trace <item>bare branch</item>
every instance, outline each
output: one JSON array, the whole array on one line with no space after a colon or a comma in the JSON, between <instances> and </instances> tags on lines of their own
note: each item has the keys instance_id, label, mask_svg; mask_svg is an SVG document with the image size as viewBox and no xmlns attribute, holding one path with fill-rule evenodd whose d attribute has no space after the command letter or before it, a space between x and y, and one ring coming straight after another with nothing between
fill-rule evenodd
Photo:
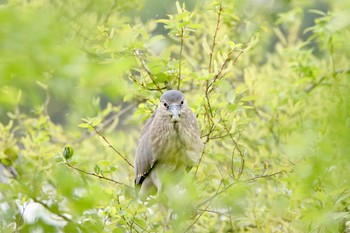
<instances>
[{"instance_id":1,"label":"bare branch","mask_svg":"<svg viewBox=\"0 0 350 233\"><path fill-rule=\"evenodd\" d=\"M115 112L109 116L106 120L101 123L97 128L98 131L102 130L105 128L117 118L123 115L138 105L136 104L131 104L129 105L117 112ZM78 144L94 135L96 133L95 131L91 132L87 131L87 133L83 135L80 139L79 139L74 143L78 143Z\"/></svg>"},{"instance_id":2,"label":"bare branch","mask_svg":"<svg viewBox=\"0 0 350 233\"><path fill-rule=\"evenodd\" d=\"M213 37L213 40L210 53L208 69L209 73L211 73L212 69L212 65L213 55L216 43L216 38L219 30L221 18L222 10L223 12L222 3L220 3L220 7L219 8L217 22L215 30ZM209 80L206 81L205 90L205 96L208 110L210 114L210 117L208 114L208 119L213 117L213 114L211 105L209 97L209 92L210 84Z\"/></svg>"},{"instance_id":3,"label":"bare branch","mask_svg":"<svg viewBox=\"0 0 350 233\"><path fill-rule=\"evenodd\" d=\"M305 93L309 93L315 88L323 83L327 78L327 76L322 76L324 77L321 77L318 81L307 86L304 90ZM345 74L350 74L350 70L338 70L333 73L333 76L337 76L336 75L344 73Z\"/></svg>"},{"instance_id":4,"label":"bare branch","mask_svg":"<svg viewBox=\"0 0 350 233\"><path fill-rule=\"evenodd\" d=\"M211 200L209 200L207 205L204 210L200 210L202 211L196 218L189 226L184 232L188 232L193 226L200 218L203 214L205 212L206 212L211 202ZM221 181L214 195L217 195L222 184L222 181Z\"/></svg>"},{"instance_id":5,"label":"bare branch","mask_svg":"<svg viewBox=\"0 0 350 233\"><path fill-rule=\"evenodd\" d=\"M142 58L138 50L134 50L134 53L137 58L138 58L141 63L142 66L147 73L150 78L151 79L153 83L156 87L159 92L163 93L163 91L161 91L165 88L158 87L160 86L155 82L155 78L154 76L145 62Z\"/></svg>"},{"instance_id":6,"label":"bare branch","mask_svg":"<svg viewBox=\"0 0 350 233\"><path fill-rule=\"evenodd\" d=\"M217 15L218 15L216 27L213 38L213 40L210 53L208 69L209 72L212 72L212 63L213 55L216 43L216 38L219 30L221 18L222 13L223 9L222 7L222 3L221 1L219 8Z\"/></svg>"},{"instance_id":7,"label":"bare branch","mask_svg":"<svg viewBox=\"0 0 350 233\"><path fill-rule=\"evenodd\" d=\"M255 181L261 179L265 179L276 176L287 172L284 170L280 170L282 171L275 172L275 173L258 176L256 176L252 178L247 179L242 181L234 182L228 185L222 190L218 192L217 192L212 196L206 200L197 205L197 209L198 208L203 205L209 202L209 203L215 198L221 194L225 192L232 187L237 184L242 183L247 183Z\"/></svg>"},{"instance_id":8,"label":"bare branch","mask_svg":"<svg viewBox=\"0 0 350 233\"><path fill-rule=\"evenodd\" d=\"M181 29L180 38L180 50L179 67L178 79L177 86L177 90L181 89L180 88L181 78L182 60L182 57L184 41L184 28Z\"/></svg>"},{"instance_id":9,"label":"bare branch","mask_svg":"<svg viewBox=\"0 0 350 233\"><path fill-rule=\"evenodd\" d=\"M47 204L40 200L35 197L31 197L31 198L34 202L38 203L44 207L44 208L65 220L65 221L70 222L70 219L59 212L59 210L54 210L56 209L52 208Z\"/></svg>"},{"instance_id":10,"label":"bare branch","mask_svg":"<svg viewBox=\"0 0 350 233\"><path fill-rule=\"evenodd\" d=\"M113 150L127 163L128 163L129 166L134 167L119 151L115 149L105 137L105 136L100 133L93 125L90 125L94 130L96 134L98 134L107 144L111 149L112 147L112 151Z\"/></svg>"},{"instance_id":11,"label":"bare branch","mask_svg":"<svg viewBox=\"0 0 350 233\"><path fill-rule=\"evenodd\" d=\"M226 74L222 74L223 72L223 71L229 62L230 61L232 60L231 56L234 51L235 50L231 49L228 54L227 57L223 63L222 63L220 68L216 75L215 75L213 79L209 84L208 91L209 93L214 90L214 85L217 81L222 79ZM240 56L244 53L244 49L242 49L238 55L235 58L232 63L233 64L235 64Z\"/></svg>"},{"instance_id":12,"label":"bare branch","mask_svg":"<svg viewBox=\"0 0 350 233\"><path fill-rule=\"evenodd\" d=\"M233 143L234 145L234 147L231 154L231 168L232 176L236 179L234 180L239 180L239 179L243 173L244 168L245 164L245 161L244 156L241 150L238 145L238 141L241 135L239 131L239 134L237 140L235 140L227 127L227 125L223 121L224 128L227 133L227 134ZM236 149L239 153L239 154L241 161L241 165L239 170L238 173L237 177L235 178L233 167L233 162L234 156Z\"/></svg>"},{"instance_id":13,"label":"bare branch","mask_svg":"<svg viewBox=\"0 0 350 233\"><path fill-rule=\"evenodd\" d=\"M15 233L20 232L19 229L20 227L23 223L23 218L25 211L29 204L29 202L28 202L23 205L23 209L22 209L20 217L17 222L15 229L15 232L17 232Z\"/></svg>"},{"instance_id":14,"label":"bare branch","mask_svg":"<svg viewBox=\"0 0 350 233\"><path fill-rule=\"evenodd\" d=\"M65 164L69 167L75 170L76 170L81 173L92 176L105 180L112 182L116 184L123 185L127 187L132 189L133 188L123 183L112 179L101 175L95 174L97 173L88 172L79 168L74 166L68 162L67 161L63 163Z\"/></svg>"}]
</instances>

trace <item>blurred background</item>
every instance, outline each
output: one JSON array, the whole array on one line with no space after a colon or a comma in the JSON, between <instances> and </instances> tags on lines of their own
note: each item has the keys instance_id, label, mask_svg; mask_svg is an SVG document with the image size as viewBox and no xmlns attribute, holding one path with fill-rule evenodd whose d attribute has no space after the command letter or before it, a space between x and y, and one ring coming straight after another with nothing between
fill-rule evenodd
<instances>
[{"instance_id":1,"label":"blurred background","mask_svg":"<svg viewBox=\"0 0 350 233\"><path fill-rule=\"evenodd\" d=\"M140 22L147 27L142 29L151 35L163 35L165 38L168 32L161 23L155 24L154 20L165 18L176 11L175 2L170 0L130 1L126 3L105 0L101 2L97 1L1 1L1 48L0 84L1 88L0 109L0 120L6 123L9 119L7 113L12 111L17 105L25 113L30 113L37 107L48 101L47 107L48 113L54 122L72 126L77 124L83 116L91 116L97 113L91 103L94 98L100 98L102 106L109 102L116 104L123 102L123 96L130 91L131 83L126 74L135 64L135 59L132 54L120 54L125 46L142 46L136 42L138 35L132 33ZM256 62L264 62L267 58L267 54L275 50L275 45L279 38L270 29L275 25L280 13L295 10L302 18L295 39L304 39L309 38L311 32L305 32L306 28L314 25L314 19L320 16L308 10L316 9L325 13L332 8L346 9L348 3L344 1L288 1L261 0L257 1L231 1L235 9L235 17L243 19L239 24L236 41L247 41L251 34L262 26L269 29L261 38L260 49L265 51L260 58L256 58ZM103 36L103 30L107 30L104 26L115 27L117 33L125 29L122 34L114 35L108 45ZM149 47L158 53L165 50L172 42L168 37ZM187 9L191 11L197 5L204 6L206 2L190 1L185 1ZM292 23L296 15L290 14L283 16ZM314 43L310 43L314 52L318 53L318 46ZM277 25L283 33L287 25ZM113 58L109 56L112 51L119 54ZM348 22L343 22L344 26L348 26Z\"/></svg>"}]
</instances>

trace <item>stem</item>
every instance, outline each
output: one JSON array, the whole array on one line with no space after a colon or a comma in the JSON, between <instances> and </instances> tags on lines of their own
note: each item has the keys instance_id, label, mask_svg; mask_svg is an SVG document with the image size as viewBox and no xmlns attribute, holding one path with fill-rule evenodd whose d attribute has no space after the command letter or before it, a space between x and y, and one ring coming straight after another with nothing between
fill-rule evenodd
<instances>
[{"instance_id":1,"label":"stem","mask_svg":"<svg viewBox=\"0 0 350 233\"><path fill-rule=\"evenodd\" d=\"M98 130L102 130L105 128L117 118L121 117L123 115L129 111L137 106L137 104L131 104L121 109L120 111L116 112L115 112L106 118L106 119L102 124L101 123L97 129ZM75 144L76 143L78 143L78 144L89 138L95 134L95 132L91 132L87 131L80 139L76 140Z\"/></svg>"},{"instance_id":2,"label":"stem","mask_svg":"<svg viewBox=\"0 0 350 233\"><path fill-rule=\"evenodd\" d=\"M213 72L212 71L212 65L213 55L216 43L216 38L219 30L221 18L222 10L223 10L222 6L222 2L221 1L219 9L218 14L217 22L213 38L213 40L210 53L208 69L209 73ZM209 89L211 84L210 84L209 80L206 81L205 90L205 95L206 101L210 115L211 119L213 116L212 109L209 97Z\"/></svg>"},{"instance_id":3,"label":"stem","mask_svg":"<svg viewBox=\"0 0 350 233\"><path fill-rule=\"evenodd\" d=\"M86 171L81 169L74 166L68 162L66 162L68 161L64 162L67 166L71 168L87 175L95 176L95 177L109 181L117 184L124 185L130 188L131 188L131 187L121 182L111 179L107 177L102 176L95 173L89 172Z\"/></svg>"},{"instance_id":4,"label":"stem","mask_svg":"<svg viewBox=\"0 0 350 233\"><path fill-rule=\"evenodd\" d=\"M31 197L33 201L40 204L46 209L52 213L53 213L65 220L65 221L70 222L71 220L67 217L60 213L59 212L58 210L55 210L45 203L43 201L39 200L35 197Z\"/></svg>"},{"instance_id":5,"label":"stem","mask_svg":"<svg viewBox=\"0 0 350 233\"><path fill-rule=\"evenodd\" d=\"M334 77L336 73L334 61L334 55L333 57L334 52L333 39L334 38L330 37L329 42L329 47L331 60L332 68L333 77Z\"/></svg>"},{"instance_id":6,"label":"stem","mask_svg":"<svg viewBox=\"0 0 350 233\"><path fill-rule=\"evenodd\" d=\"M218 192L217 192L212 196L206 200L200 203L200 204L196 206L199 207L209 202L209 203L215 198L219 195L223 193L232 187L236 184L240 183L251 182L261 179L264 179L276 176L282 174L286 172L285 170L280 170L282 171L275 172L275 173L258 176L256 176L252 178L247 179L242 181L234 182L225 187L226 188L222 190Z\"/></svg>"},{"instance_id":7,"label":"stem","mask_svg":"<svg viewBox=\"0 0 350 233\"><path fill-rule=\"evenodd\" d=\"M234 147L231 154L231 169L232 175L236 181L238 181L242 174L245 166L245 160L243 154L241 150L238 146L238 141L240 137L241 134L239 134L237 140L234 139L232 135L231 133L230 135L228 128L227 130L225 123L224 125L226 130L231 140L234 144ZM236 149L238 152L241 160L241 164L238 173L237 177L235 177L233 164L234 156Z\"/></svg>"},{"instance_id":8,"label":"stem","mask_svg":"<svg viewBox=\"0 0 350 233\"><path fill-rule=\"evenodd\" d=\"M114 150L126 163L128 163L129 166L134 167L121 153L112 146L109 142L95 127L91 125L91 126L94 130L96 134L97 134L106 142L108 146Z\"/></svg>"},{"instance_id":9,"label":"stem","mask_svg":"<svg viewBox=\"0 0 350 233\"><path fill-rule=\"evenodd\" d=\"M227 56L227 57L221 66L218 72L215 76L211 83L209 84L209 88L211 88L207 91L210 93L214 88L213 86L216 81L221 79L226 75L221 73L223 72L223 71L226 66L231 59L232 58L230 58L234 50L230 50ZM243 54L244 51L243 48L233 61L232 63L235 64L239 57Z\"/></svg>"},{"instance_id":10,"label":"stem","mask_svg":"<svg viewBox=\"0 0 350 233\"><path fill-rule=\"evenodd\" d=\"M147 73L150 78L151 79L153 83L156 87L159 92L163 93L162 89L164 88L160 88L156 82L155 83L155 78L154 76L145 62L141 57L141 56L138 50L134 50L134 53L141 63L142 66Z\"/></svg>"},{"instance_id":11,"label":"stem","mask_svg":"<svg viewBox=\"0 0 350 233\"><path fill-rule=\"evenodd\" d=\"M184 39L184 28L181 29L180 40L180 51L179 66L178 80L177 85L177 90L181 89L180 88L181 78L181 74L182 58L183 49Z\"/></svg>"},{"instance_id":12,"label":"stem","mask_svg":"<svg viewBox=\"0 0 350 233\"><path fill-rule=\"evenodd\" d=\"M216 27L213 38L212 47L211 47L209 63L208 68L209 73L212 72L212 62L214 50L216 43L216 39L219 29L221 18L222 10L223 10L222 6L222 2L221 1L219 8L217 22Z\"/></svg>"},{"instance_id":13,"label":"stem","mask_svg":"<svg viewBox=\"0 0 350 233\"><path fill-rule=\"evenodd\" d=\"M208 210L211 200L207 201L209 202L205 208L204 210L200 210L202 211L197 217L184 232L188 232L199 219L203 214L205 212ZM219 192L219 190L222 184L222 181L221 181L214 195L217 195Z\"/></svg>"}]
</instances>

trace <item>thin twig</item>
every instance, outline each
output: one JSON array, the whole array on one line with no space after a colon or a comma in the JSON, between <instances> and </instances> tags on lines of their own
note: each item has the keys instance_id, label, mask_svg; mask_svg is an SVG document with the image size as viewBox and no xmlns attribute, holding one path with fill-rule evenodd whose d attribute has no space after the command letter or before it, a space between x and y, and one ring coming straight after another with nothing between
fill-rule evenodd
<instances>
[{"instance_id":1,"label":"thin twig","mask_svg":"<svg viewBox=\"0 0 350 233\"><path fill-rule=\"evenodd\" d=\"M220 7L219 8L217 22L215 30L213 37L213 40L211 49L210 53L208 69L209 73L211 73L212 69L212 65L213 55L216 43L216 39L220 26L221 16L223 8L222 7L222 3L220 3ZM205 97L206 101L210 116L208 114L208 121L209 119L209 118L213 118L213 114L211 105L209 97L209 92L210 84L209 80L206 80L205 91Z\"/></svg>"},{"instance_id":2,"label":"thin twig","mask_svg":"<svg viewBox=\"0 0 350 233\"><path fill-rule=\"evenodd\" d=\"M160 89L156 88L153 88L147 87L147 83L145 84L141 82L138 82L130 73L129 77L134 83L140 85L143 89L151 91L157 91ZM168 89L165 87L161 87L163 88L159 88L162 90Z\"/></svg>"},{"instance_id":3,"label":"thin twig","mask_svg":"<svg viewBox=\"0 0 350 233\"><path fill-rule=\"evenodd\" d=\"M323 77L318 81L307 86L304 90L305 93L307 93L311 92L314 88L320 85L326 78L325 76Z\"/></svg>"},{"instance_id":4,"label":"thin twig","mask_svg":"<svg viewBox=\"0 0 350 233\"><path fill-rule=\"evenodd\" d=\"M180 38L180 51L179 66L178 81L177 86L177 90L181 89L180 88L181 78L182 60L183 47L184 43L184 28L181 29Z\"/></svg>"},{"instance_id":5,"label":"thin twig","mask_svg":"<svg viewBox=\"0 0 350 233\"><path fill-rule=\"evenodd\" d=\"M103 129L117 118L118 118L126 113L132 109L137 106L138 102L137 104L131 104L127 106L119 111L112 114L104 121L100 124L99 125L97 129L98 131L103 130ZM95 134L95 131L91 132L87 131L89 133L87 133L80 138L75 142L79 144L83 141L89 138Z\"/></svg>"},{"instance_id":6,"label":"thin twig","mask_svg":"<svg viewBox=\"0 0 350 233\"><path fill-rule=\"evenodd\" d=\"M305 93L309 93L310 92L316 87L320 85L329 77L326 76L324 76L320 78L319 81L316 82L309 85L303 90ZM350 74L350 69L346 70L343 69L335 71L335 73L333 73L333 76L337 76L336 75L344 73L345 74Z\"/></svg>"},{"instance_id":7,"label":"thin twig","mask_svg":"<svg viewBox=\"0 0 350 233\"><path fill-rule=\"evenodd\" d=\"M334 50L333 41L333 37L331 36L329 40L329 44L330 48L329 47L330 52L331 62L332 68L332 70L333 78L336 74L336 72L334 60Z\"/></svg>"},{"instance_id":8,"label":"thin twig","mask_svg":"<svg viewBox=\"0 0 350 233\"><path fill-rule=\"evenodd\" d=\"M204 145L206 145L210 140L210 136L213 131L214 131L215 127L213 123L211 123L211 127L209 131L206 135L206 142L205 140ZM200 165L204 156L205 152L205 147L202 152L198 163L196 167L195 173L195 177L196 176Z\"/></svg>"},{"instance_id":9,"label":"thin twig","mask_svg":"<svg viewBox=\"0 0 350 233\"><path fill-rule=\"evenodd\" d=\"M18 220L15 228L15 232L20 232L18 228L23 224L22 221L23 223L23 218L25 211L29 204L29 202L27 202L27 203L23 205L23 210L22 208L21 214L19 220Z\"/></svg>"},{"instance_id":10,"label":"thin twig","mask_svg":"<svg viewBox=\"0 0 350 233\"><path fill-rule=\"evenodd\" d=\"M235 185L239 183L246 183L255 181L260 179L264 179L276 176L282 174L286 172L285 170L280 170L282 171L275 172L275 173L258 176L256 176L252 178L247 179L242 181L234 182L228 185L222 190L218 192L217 192L212 196L206 200L197 205L197 209L198 208L203 205L209 202L210 202L219 195L225 192L229 189Z\"/></svg>"},{"instance_id":11,"label":"thin twig","mask_svg":"<svg viewBox=\"0 0 350 233\"><path fill-rule=\"evenodd\" d=\"M144 70L145 70L152 81L153 83L156 87L159 92L163 93L162 89L164 88L160 88L156 82L155 83L155 78L154 76L145 62L141 57L141 56L138 50L134 50L134 53L141 63L142 66Z\"/></svg>"},{"instance_id":12,"label":"thin twig","mask_svg":"<svg viewBox=\"0 0 350 233\"><path fill-rule=\"evenodd\" d=\"M221 66L219 70L210 83L208 89L209 89L208 91L209 93L214 90L214 86L213 86L217 81L222 79L226 74L222 74L223 71L227 65L230 60L231 62L231 56L234 51L233 49L231 50L230 50L227 56L227 57ZM238 58L244 53L244 49L243 48L240 52L235 58L232 62L233 65L237 62Z\"/></svg>"},{"instance_id":13,"label":"thin twig","mask_svg":"<svg viewBox=\"0 0 350 233\"><path fill-rule=\"evenodd\" d=\"M213 119L213 114L211 105L209 95L209 84L207 80L207 83L205 93L205 97L208 109L206 109L206 112L210 111L209 112L208 120L209 122L212 117Z\"/></svg>"},{"instance_id":14,"label":"thin twig","mask_svg":"<svg viewBox=\"0 0 350 233\"><path fill-rule=\"evenodd\" d=\"M222 215L228 218L231 216L228 214L213 210L207 209L197 209L197 210L206 212L215 214Z\"/></svg>"},{"instance_id":15,"label":"thin twig","mask_svg":"<svg viewBox=\"0 0 350 233\"><path fill-rule=\"evenodd\" d=\"M41 205L46 209L52 213L53 213L58 216L65 220L65 221L70 222L71 220L67 217L60 213L59 210L55 210L52 208L47 204L40 200L39 200L35 197L31 197L32 199L35 203L39 203Z\"/></svg>"},{"instance_id":16,"label":"thin twig","mask_svg":"<svg viewBox=\"0 0 350 233\"><path fill-rule=\"evenodd\" d=\"M209 73L212 71L212 63L213 55L216 43L216 38L219 30L221 18L222 10L223 10L222 6L222 2L221 1L219 8L217 21L216 28L214 33L213 40L210 53L208 69Z\"/></svg>"},{"instance_id":17,"label":"thin twig","mask_svg":"<svg viewBox=\"0 0 350 233\"><path fill-rule=\"evenodd\" d=\"M69 167L80 172L81 173L88 175L97 177L98 178L103 179L114 183L116 184L123 185L127 186L125 187L133 188L121 182L111 179L107 177L96 174L97 173L88 172L79 168L74 166L68 162L67 161L63 163L65 164Z\"/></svg>"},{"instance_id":18,"label":"thin twig","mask_svg":"<svg viewBox=\"0 0 350 233\"><path fill-rule=\"evenodd\" d=\"M204 210L201 209L202 212L196 217L196 218L189 226L184 232L188 232L193 226L200 218L204 213L205 212L206 212L209 207L211 201L209 199L209 202L205 208L204 209ZM221 181L217 189L216 188L216 193L213 195L216 195L219 191L220 188L222 184L222 179Z\"/></svg>"},{"instance_id":19,"label":"thin twig","mask_svg":"<svg viewBox=\"0 0 350 233\"><path fill-rule=\"evenodd\" d=\"M94 130L96 134L97 134L107 143L108 147L112 148L126 163L128 163L129 166L134 167L119 151L114 148L116 147L113 147L105 137L105 136L100 133L96 128L97 127L95 127L91 125L91 126Z\"/></svg>"},{"instance_id":20,"label":"thin twig","mask_svg":"<svg viewBox=\"0 0 350 233\"><path fill-rule=\"evenodd\" d=\"M233 143L234 143L234 147L231 154L231 169L232 175L236 181L240 178L243 172L245 164L245 160L243 154L241 150L238 146L238 141L241 135L239 132L237 140L234 139L232 134L230 133L228 128L227 127L227 126L224 121L223 123L225 131L226 129L227 134ZM234 170L233 168L233 164L234 154L236 150L238 151L241 159L241 164L240 168L238 172L237 178L235 178Z\"/></svg>"},{"instance_id":21,"label":"thin twig","mask_svg":"<svg viewBox=\"0 0 350 233\"><path fill-rule=\"evenodd\" d=\"M114 1L109 11L106 15L105 19L104 20L104 25L107 25L108 21L111 16L113 12L117 7L118 6L117 1L118 0L114 0Z\"/></svg>"}]
</instances>

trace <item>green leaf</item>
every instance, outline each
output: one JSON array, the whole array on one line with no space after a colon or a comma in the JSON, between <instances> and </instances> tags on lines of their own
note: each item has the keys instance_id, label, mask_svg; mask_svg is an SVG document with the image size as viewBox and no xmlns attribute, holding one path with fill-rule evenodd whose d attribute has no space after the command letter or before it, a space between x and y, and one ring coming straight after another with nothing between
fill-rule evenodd
<instances>
[{"instance_id":1,"label":"green leaf","mask_svg":"<svg viewBox=\"0 0 350 233\"><path fill-rule=\"evenodd\" d=\"M257 96L247 96L242 98L239 100L245 102L256 100L257 98Z\"/></svg>"},{"instance_id":2,"label":"green leaf","mask_svg":"<svg viewBox=\"0 0 350 233\"><path fill-rule=\"evenodd\" d=\"M209 46L206 38L204 37L202 41L202 47L204 50L206 54L210 54L211 52L211 50Z\"/></svg>"},{"instance_id":3,"label":"green leaf","mask_svg":"<svg viewBox=\"0 0 350 233\"><path fill-rule=\"evenodd\" d=\"M155 35L157 36L153 36L149 41L148 44L153 44L157 42L159 42L159 41L164 39L164 36L162 35Z\"/></svg>"},{"instance_id":4,"label":"green leaf","mask_svg":"<svg viewBox=\"0 0 350 233\"><path fill-rule=\"evenodd\" d=\"M191 16L190 12L185 11L183 12L182 12L177 15L176 14L175 20L179 22L180 21L184 20L190 17Z\"/></svg>"},{"instance_id":5,"label":"green leaf","mask_svg":"<svg viewBox=\"0 0 350 233\"><path fill-rule=\"evenodd\" d=\"M326 16L327 14L327 13L320 10L314 9L310 9L309 12L323 16Z\"/></svg>"},{"instance_id":6,"label":"green leaf","mask_svg":"<svg viewBox=\"0 0 350 233\"><path fill-rule=\"evenodd\" d=\"M93 126L94 127L98 125L102 122L102 118L98 117L93 118L91 120L91 124L90 122L91 126Z\"/></svg>"},{"instance_id":7,"label":"green leaf","mask_svg":"<svg viewBox=\"0 0 350 233\"><path fill-rule=\"evenodd\" d=\"M98 164L103 167L107 167L111 166L111 162L107 160L101 160L103 161L99 161Z\"/></svg>"},{"instance_id":8,"label":"green leaf","mask_svg":"<svg viewBox=\"0 0 350 233\"><path fill-rule=\"evenodd\" d=\"M82 123L78 125L78 127L83 128L89 128L92 126L88 123Z\"/></svg>"},{"instance_id":9,"label":"green leaf","mask_svg":"<svg viewBox=\"0 0 350 233\"><path fill-rule=\"evenodd\" d=\"M240 86L237 86L235 90L237 95L244 93L247 89L247 88L242 85L238 85Z\"/></svg>"},{"instance_id":10,"label":"green leaf","mask_svg":"<svg viewBox=\"0 0 350 233\"><path fill-rule=\"evenodd\" d=\"M179 2L180 1L176 1L176 8L178 13L182 13L182 11L183 11L181 6Z\"/></svg>"},{"instance_id":11,"label":"green leaf","mask_svg":"<svg viewBox=\"0 0 350 233\"><path fill-rule=\"evenodd\" d=\"M100 168L96 163L94 167L94 171L96 174L100 174L101 170Z\"/></svg>"},{"instance_id":12,"label":"green leaf","mask_svg":"<svg viewBox=\"0 0 350 233\"><path fill-rule=\"evenodd\" d=\"M252 110L250 109L254 109L254 107L252 106L246 105L241 106L245 109Z\"/></svg>"}]
</instances>

